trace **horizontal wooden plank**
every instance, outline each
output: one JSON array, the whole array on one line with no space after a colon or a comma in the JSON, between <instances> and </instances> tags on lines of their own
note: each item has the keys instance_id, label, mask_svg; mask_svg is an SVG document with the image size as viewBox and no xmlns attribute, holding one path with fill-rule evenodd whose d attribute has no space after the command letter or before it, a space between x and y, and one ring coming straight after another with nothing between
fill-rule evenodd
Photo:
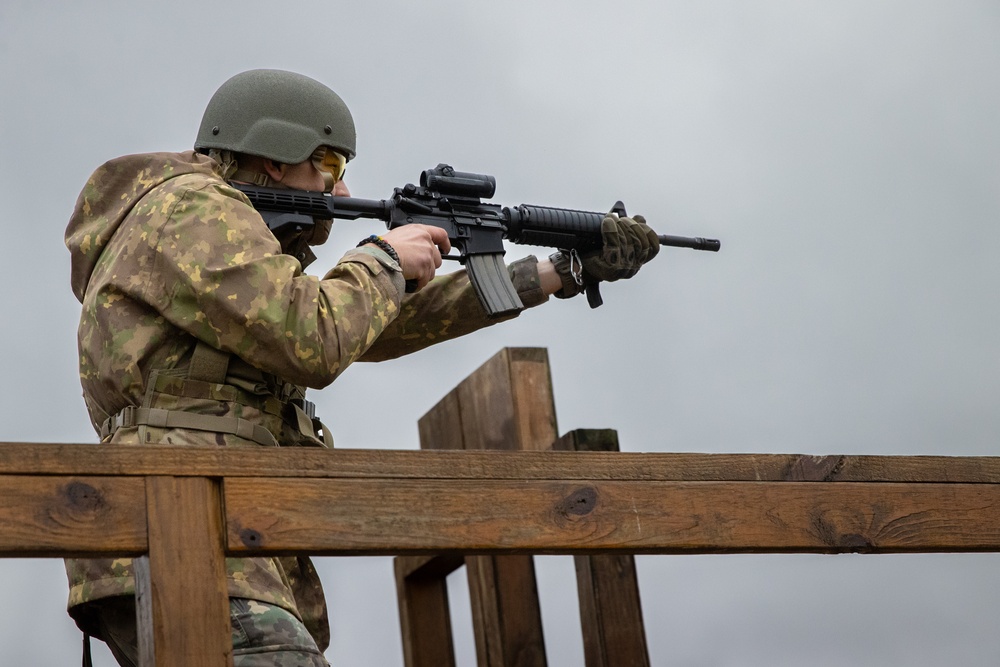
<instances>
[{"instance_id":1,"label":"horizontal wooden plank","mask_svg":"<svg viewBox=\"0 0 1000 667\"><path fill-rule=\"evenodd\" d=\"M436 554L427 556L401 556L395 559L394 567L398 577L411 578L441 579L447 576L464 565L464 557L460 554Z\"/></svg>"},{"instance_id":2,"label":"horizontal wooden plank","mask_svg":"<svg viewBox=\"0 0 1000 667\"><path fill-rule=\"evenodd\" d=\"M0 557L53 557L119 555L135 555L147 550L147 530L144 480L140 478L25 476L0 475Z\"/></svg>"},{"instance_id":3,"label":"horizontal wooden plank","mask_svg":"<svg viewBox=\"0 0 1000 667\"><path fill-rule=\"evenodd\" d=\"M586 553L607 552L659 553L866 552L999 551L1000 543L1000 485L932 484L800 483L595 481L585 482L455 480L295 480L239 478L225 480L224 490L229 550L232 554L305 552L320 555L450 553Z\"/></svg>"},{"instance_id":4,"label":"horizontal wooden plank","mask_svg":"<svg viewBox=\"0 0 1000 667\"><path fill-rule=\"evenodd\" d=\"M689 481L775 481L1000 483L1000 457L811 456L807 455L598 452L538 452L314 449L310 448L242 448L98 445L88 444L0 443L0 474L83 475L146 475L260 477L459 479L507 479Z\"/></svg>"},{"instance_id":5,"label":"horizontal wooden plank","mask_svg":"<svg viewBox=\"0 0 1000 667\"><path fill-rule=\"evenodd\" d=\"M481 553L591 553L602 551L658 553L714 552L961 551L1000 551L1000 512L996 512L1000 486L982 484L669 482L649 481L456 480L232 478L225 481L228 545L233 554L260 548L272 552L415 554L472 552ZM128 555L145 552L147 546L143 480L139 478L7 476L0 476L0 556Z\"/></svg>"}]
</instances>

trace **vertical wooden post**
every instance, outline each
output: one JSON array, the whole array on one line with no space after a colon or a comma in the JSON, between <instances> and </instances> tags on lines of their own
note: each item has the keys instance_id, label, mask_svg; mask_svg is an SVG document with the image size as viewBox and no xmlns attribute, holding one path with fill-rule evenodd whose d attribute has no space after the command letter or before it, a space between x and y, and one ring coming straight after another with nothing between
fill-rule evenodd
<instances>
[{"instance_id":1,"label":"vertical wooden post","mask_svg":"<svg viewBox=\"0 0 1000 667\"><path fill-rule=\"evenodd\" d=\"M650 667L642 616L637 575L633 555L609 555L575 556L586 667ZM584 430L580 429L566 434L553 445L553 449L569 451L619 451L617 432L611 429L597 430Z\"/></svg>"},{"instance_id":2,"label":"vertical wooden post","mask_svg":"<svg viewBox=\"0 0 1000 667\"><path fill-rule=\"evenodd\" d=\"M446 576L463 564L462 557L432 556L428 557L395 557L394 563L405 667L455 667L456 663L448 597ZM460 421L457 399L452 392L439 402L435 408L419 421L421 447L427 448L426 442L435 441L438 449L462 449L461 429L452 426Z\"/></svg>"},{"instance_id":3,"label":"vertical wooden post","mask_svg":"<svg viewBox=\"0 0 1000 667\"><path fill-rule=\"evenodd\" d=\"M233 664L231 632L224 555L224 526L219 481L203 477L148 476L146 480L149 555L135 560L140 667L215 667Z\"/></svg>"},{"instance_id":4,"label":"vertical wooden post","mask_svg":"<svg viewBox=\"0 0 1000 667\"><path fill-rule=\"evenodd\" d=\"M466 558L471 604L479 667L546 667L546 658L533 560L531 556L476 556Z\"/></svg>"},{"instance_id":5,"label":"vertical wooden post","mask_svg":"<svg viewBox=\"0 0 1000 667\"><path fill-rule=\"evenodd\" d=\"M509 348L501 351L463 381L420 420L418 424L422 449L448 449L546 450L556 438L557 430L547 350L539 348ZM479 667L545 667L546 660L534 565L531 556L476 556L465 558L467 570ZM434 638L432 642L451 641L450 618L422 629ZM409 593L404 579L400 599L401 614L405 613L405 598L415 599L420 593L413 583ZM447 594L442 580L431 608L439 610ZM417 656L406 667L440 664ZM404 645L416 654L417 641L404 639ZM397 574L401 566L397 560Z\"/></svg>"},{"instance_id":6,"label":"vertical wooden post","mask_svg":"<svg viewBox=\"0 0 1000 667\"><path fill-rule=\"evenodd\" d=\"M405 667L455 667L456 663L448 600L446 576L462 565L462 557L398 557L394 560Z\"/></svg>"}]
</instances>

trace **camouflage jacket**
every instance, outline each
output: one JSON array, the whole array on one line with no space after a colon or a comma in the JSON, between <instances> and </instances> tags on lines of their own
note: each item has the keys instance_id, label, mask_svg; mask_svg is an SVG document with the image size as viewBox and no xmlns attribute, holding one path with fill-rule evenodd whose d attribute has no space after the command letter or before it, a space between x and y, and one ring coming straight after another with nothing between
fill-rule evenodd
<instances>
[{"instance_id":1,"label":"camouflage jacket","mask_svg":"<svg viewBox=\"0 0 1000 667\"><path fill-rule=\"evenodd\" d=\"M72 257L71 287L83 306L78 335L81 384L90 417L98 433L106 419L131 405L230 415L263 425L284 445L280 415L269 408L275 397L254 395L244 388L188 381L183 371L199 341L262 373L297 386L320 388L330 384L352 361L391 359L493 324L484 315L464 271L437 277L418 294L404 294L398 266L384 253L369 248L350 251L322 278L304 274L297 259L281 253L280 245L243 194L221 179L218 164L207 157L190 152L127 156L108 162L93 173L80 195L65 235ZM303 617L312 630L326 613L318 580L308 559L228 559L230 595L275 603ZM129 560L67 560L71 609L90 600L135 592ZM124 444L159 443L247 446L253 443L233 435L143 426L118 430L111 441ZM511 264L511 276L526 306L544 303L534 257Z\"/></svg>"}]
</instances>

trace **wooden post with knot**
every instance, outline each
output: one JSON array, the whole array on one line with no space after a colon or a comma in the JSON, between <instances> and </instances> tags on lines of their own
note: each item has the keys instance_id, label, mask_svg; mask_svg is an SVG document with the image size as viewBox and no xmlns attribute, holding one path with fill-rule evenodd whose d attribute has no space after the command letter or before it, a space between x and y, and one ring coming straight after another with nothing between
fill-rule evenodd
<instances>
[{"instance_id":1,"label":"wooden post with knot","mask_svg":"<svg viewBox=\"0 0 1000 667\"><path fill-rule=\"evenodd\" d=\"M464 564L467 570L478 667L546 667L546 657L534 565L532 555L453 555L396 557L395 568L406 667L453 667L455 663L446 577ZM501 351L458 385L418 422L422 449L528 451L618 451L617 432L578 430L559 438L547 351L539 348L509 348ZM587 667L648 667L649 663L633 556L626 554L608 555L579 555L575 557L586 663ZM506 521L517 522L518 507L497 505L495 513Z\"/></svg>"}]
</instances>

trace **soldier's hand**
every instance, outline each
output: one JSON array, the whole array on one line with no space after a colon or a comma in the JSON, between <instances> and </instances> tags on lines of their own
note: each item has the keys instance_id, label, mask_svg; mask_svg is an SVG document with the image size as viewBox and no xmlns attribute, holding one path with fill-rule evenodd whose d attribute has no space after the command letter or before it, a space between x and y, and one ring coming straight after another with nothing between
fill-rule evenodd
<instances>
[{"instance_id":1,"label":"soldier's hand","mask_svg":"<svg viewBox=\"0 0 1000 667\"><path fill-rule=\"evenodd\" d=\"M621 217L614 213L610 213L602 221L603 248L597 252L585 254L581 257L584 276L584 280L612 282L633 277L643 265L657 255L660 247L657 235L647 224L643 216Z\"/></svg>"},{"instance_id":2,"label":"soldier's hand","mask_svg":"<svg viewBox=\"0 0 1000 667\"><path fill-rule=\"evenodd\" d=\"M562 288L553 294L559 298L569 298L583 291L586 285L606 281L610 282L633 277L642 265L657 255L660 246L658 236L647 224L643 216L621 217L611 212L602 221L603 249L583 254L578 260L574 253L560 251L550 256L553 268L562 282Z\"/></svg>"},{"instance_id":3,"label":"soldier's hand","mask_svg":"<svg viewBox=\"0 0 1000 667\"><path fill-rule=\"evenodd\" d=\"M438 227L414 224L395 228L381 236L397 253L404 278L411 284L415 284L415 292L423 288L434 276L436 269L442 265L442 255L450 252L451 244L446 231Z\"/></svg>"}]
</instances>

